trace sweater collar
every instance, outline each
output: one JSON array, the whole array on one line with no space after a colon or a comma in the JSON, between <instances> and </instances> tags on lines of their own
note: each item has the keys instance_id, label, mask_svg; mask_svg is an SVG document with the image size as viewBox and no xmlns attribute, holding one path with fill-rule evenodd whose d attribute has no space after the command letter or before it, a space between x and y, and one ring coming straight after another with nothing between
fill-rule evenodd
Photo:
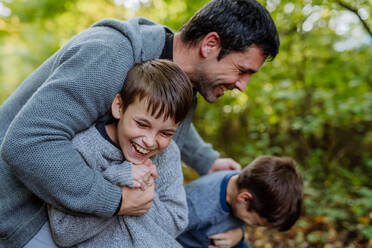
<instances>
[{"instance_id":1,"label":"sweater collar","mask_svg":"<svg viewBox=\"0 0 372 248\"><path fill-rule=\"evenodd\" d=\"M174 36L172 32L167 29L165 29L165 44L162 53L159 58L161 59L165 59L173 61L173 40Z\"/></svg>"}]
</instances>

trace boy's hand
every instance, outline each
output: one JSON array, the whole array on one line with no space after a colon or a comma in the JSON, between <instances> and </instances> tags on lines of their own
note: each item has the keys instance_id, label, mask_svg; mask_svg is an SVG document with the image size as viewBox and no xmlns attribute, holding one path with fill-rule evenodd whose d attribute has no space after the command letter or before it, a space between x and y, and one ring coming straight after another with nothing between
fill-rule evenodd
<instances>
[{"instance_id":1,"label":"boy's hand","mask_svg":"<svg viewBox=\"0 0 372 248\"><path fill-rule=\"evenodd\" d=\"M142 164L133 164L132 167L132 173L133 183L136 188L141 188L142 191L146 190L149 186L153 185L154 181L157 177L158 176L157 171L155 166L150 159L148 159Z\"/></svg>"},{"instance_id":2,"label":"boy's hand","mask_svg":"<svg viewBox=\"0 0 372 248\"><path fill-rule=\"evenodd\" d=\"M121 207L117 215L135 216L139 216L147 212L152 206L152 202L155 196L155 185L153 184L144 191L140 189L136 188L122 187L122 202Z\"/></svg>"},{"instance_id":3,"label":"boy's hand","mask_svg":"<svg viewBox=\"0 0 372 248\"><path fill-rule=\"evenodd\" d=\"M237 162L230 158L219 158L214 162L208 172L209 173L210 173L221 170L234 170L239 171L241 170L241 166Z\"/></svg>"},{"instance_id":4,"label":"boy's hand","mask_svg":"<svg viewBox=\"0 0 372 248\"><path fill-rule=\"evenodd\" d=\"M222 233L217 234L207 237L212 240L214 245L211 245L207 247L209 248L229 248L234 246L240 242L242 240L243 236L243 232L241 228L235 228L237 229L232 229Z\"/></svg>"}]
</instances>

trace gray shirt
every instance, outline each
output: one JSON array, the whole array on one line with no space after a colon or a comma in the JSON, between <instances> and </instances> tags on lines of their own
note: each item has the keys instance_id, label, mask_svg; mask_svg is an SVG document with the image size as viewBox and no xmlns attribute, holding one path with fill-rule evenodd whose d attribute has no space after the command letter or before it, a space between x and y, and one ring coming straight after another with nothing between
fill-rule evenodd
<instances>
[{"instance_id":1,"label":"gray shirt","mask_svg":"<svg viewBox=\"0 0 372 248\"><path fill-rule=\"evenodd\" d=\"M158 171L158 177L155 181L155 197L152 208L145 214L139 217L117 216L108 218L74 214L67 214L49 206L49 217L53 238L58 245L65 247L75 246L82 247L180 247L175 238L187 227L187 208L180 159L180 153L176 144L172 140L168 147L160 153L151 158ZM73 144L91 168L103 174L104 178L119 186L123 186L132 184L131 171L131 163L125 160L121 150L104 138L98 131L96 127L92 127L74 137Z\"/></svg>"}]
</instances>

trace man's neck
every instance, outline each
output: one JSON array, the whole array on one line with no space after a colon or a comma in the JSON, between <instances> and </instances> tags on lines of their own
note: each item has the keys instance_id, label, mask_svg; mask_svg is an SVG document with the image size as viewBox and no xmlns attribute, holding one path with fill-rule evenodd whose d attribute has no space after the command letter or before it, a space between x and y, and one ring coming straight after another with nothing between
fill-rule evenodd
<instances>
[{"instance_id":1,"label":"man's neck","mask_svg":"<svg viewBox=\"0 0 372 248\"><path fill-rule=\"evenodd\" d=\"M239 190L237 185L237 181L239 174L232 176L229 180L227 185L226 192L226 202L227 202L229 206L231 206L233 198L239 193Z\"/></svg>"}]
</instances>

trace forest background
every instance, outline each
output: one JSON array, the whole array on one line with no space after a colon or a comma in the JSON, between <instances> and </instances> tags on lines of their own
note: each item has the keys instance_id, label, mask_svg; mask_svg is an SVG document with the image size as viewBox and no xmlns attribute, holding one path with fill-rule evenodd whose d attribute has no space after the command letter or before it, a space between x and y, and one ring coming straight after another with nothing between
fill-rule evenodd
<instances>
[{"instance_id":1,"label":"forest background","mask_svg":"<svg viewBox=\"0 0 372 248\"><path fill-rule=\"evenodd\" d=\"M259 228L247 228L246 239L254 248L287 247L372 247L372 51L372 2L368 0L301 0L284 1L278 0L259 0L271 13L280 33L281 45L280 52L274 61L266 63L258 74L253 77L244 93L232 91L214 104L208 104L200 97L194 121L201 135L225 156L232 157L244 166L257 156L265 154L293 156L296 160L305 178L305 203L303 216L292 230L282 233ZM128 19L135 16L143 16L177 30L208 0L11 0L0 0L0 104L4 101L29 74L73 36L103 18ZM185 177L188 182L197 177L196 173L184 167Z\"/></svg>"}]
</instances>

